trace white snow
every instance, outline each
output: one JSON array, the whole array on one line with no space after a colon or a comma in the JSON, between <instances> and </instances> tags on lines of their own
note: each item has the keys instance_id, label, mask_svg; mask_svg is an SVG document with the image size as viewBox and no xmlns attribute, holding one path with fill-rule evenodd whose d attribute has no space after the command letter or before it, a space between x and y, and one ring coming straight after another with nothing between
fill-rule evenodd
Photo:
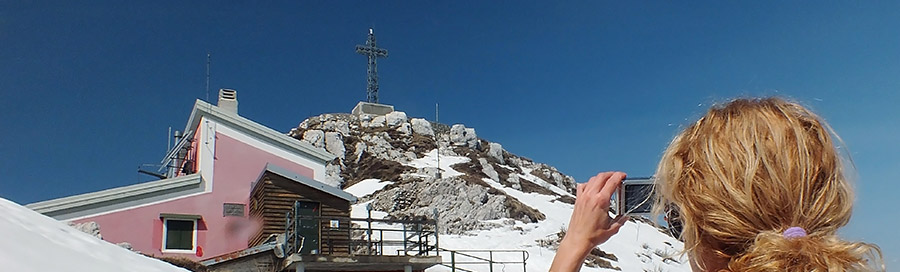
<instances>
[{"instance_id":1,"label":"white snow","mask_svg":"<svg viewBox=\"0 0 900 272\"><path fill-rule=\"evenodd\" d=\"M455 164L468 162L470 159L466 157L441 154L440 157L440 168L442 173L442 177L445 178L464 175L450 167ZM405 165L421 169L424 168L438 168L438 157L437 148L425 154L423 158L413 160L405 164Z\"/></svg>"},{"instance_id":2,"label":"white snow","mask_svg":"<svg viewBox=\"0 0 900 272\"><path fill-rule=\"evenodd\" d=\"M365 179L343 190L359 198L364 197L373 193L389 185L394 183L390 181L382 181L378 179Z\"/></svg>"},{"instance_id":3,"label":"white snow","mask_svg":"<svg viewBox=\"0 0 900 272\"><path fill-rule=\"evenodd\" d=\"M552 202L557 197L534 193L525 193L503 185L488 179L483 180L490 185L517 199L523 203L541 211L548 218L536 223L524 223L516 220L512 225L507 224L503 227L487 230L475 231L461 235L440 235L440 248L455 250L525 250L528 256L527 263L527 271L547 271L555 254L555 251L539 246L537 240L554 236L562 229L566 228L574 206L561 202ZM686 257L677 254L684 244L645 223L630 221L620 229L619 233L598 247L603 251L614 254L619 261L610 261L612 265L621 268L621 271L692 271ZM507 252L496 252L491 255L485 251L464 253L486 259L491 258L496 261L522 261L521 251ZM462 174L452 169L450 165L470 161L465 157L440 155L441 165L445 178ZM523 169L526 174L519 177L550 189L557 194L573 196L564 190L548 184L540 178L529 174L531 169ZM424 157L406 164L417 168L436 167L437 153L434 149ZM357 188L350 187L354 195L368 195L381 188L369 182ZM356 218L366 218L365 202L353 206L352 216ZM524 271L521 264L494 265L500 271ZM470 264L458 266L475 271L488 271L487 265ZM449 267L435 266L426 270L430 272L450 271ZM580 271L616 271L610 269L585 267ZM475 259L456 254L456 262L472 261ZM450 262L450 252L441 252L445 264ZM384 218L386 213L373 211L373 218ZM398 227L379 223L378 228ZM498 220L501 225L503 220Z\"/></svg>"},{"instance_id":4,"label":"white snow","mask_svg":"<svg viewBox=\"0 0 900 272\"><path fill-rule=\"evenodd\" d=\"M64 223L38 213L5 199L0 198L0 221L0 242L0 265L3 271L84 271L107 272L136 271L157 272L183 272L188 271L165 262L144 256L78 231Z\"/></svg>"}]
</instances>

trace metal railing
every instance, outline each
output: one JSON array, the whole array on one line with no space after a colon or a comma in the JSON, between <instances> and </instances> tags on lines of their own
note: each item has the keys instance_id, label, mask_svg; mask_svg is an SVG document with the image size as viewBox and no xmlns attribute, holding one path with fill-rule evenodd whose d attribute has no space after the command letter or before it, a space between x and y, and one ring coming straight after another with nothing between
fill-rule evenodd
<instances>
[{"instance_id":1,"label":"metal railing","mask_svg":"<svg viewBox=\"0 0 900 272\"><path fill-rule=\"evenodd\" d=\"M480 272L485 271L492 272L497 268L501 271L517 271L520 266L523 272L527 270L526 264L530 254L524 250L456 250L440 249L439 254L444 261L440 265L450 268L454 272L458 271L465 272ZM449 256L449 260L445 257Z\"/></svg>"},{"instance_id":2,"label":"metal railing","mask_svg":"<svg viewBox=\"0 0 900 272\"><path fill-rule=\"evenodd\" d=\"M317 248L308 250L308 254L347 255L391 255L424 256L437 256L438 245L437 222L433 219L408 220L396 219L373 219L370 212L367 218L332 217L326 216L303 216L298 214L298 208L299 202L295 202L292 211L286 214L285 235L285 248L288 254L300 253L305 240L312 237L302 237L299 230L306 220L311 220L313 225L318 221L319 235Z\"/></svg>"}]
</instances>

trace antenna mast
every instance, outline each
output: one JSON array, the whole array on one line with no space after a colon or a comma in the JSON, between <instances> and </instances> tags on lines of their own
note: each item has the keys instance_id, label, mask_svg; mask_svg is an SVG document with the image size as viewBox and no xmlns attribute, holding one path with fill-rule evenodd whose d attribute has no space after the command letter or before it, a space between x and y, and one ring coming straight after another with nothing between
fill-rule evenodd
<instances>
[{"instance_id":1,"label":"antenna mast","mask_svg":"<svg viewBox=\"0 0 900 272\"><path fill-rule=\"evenodd\" d=\"M208 51L207 55L206 72L206 102L210 102L209 99L209 89L210 73L210 69L211 55Z\"/></svg>"}]
</instances>

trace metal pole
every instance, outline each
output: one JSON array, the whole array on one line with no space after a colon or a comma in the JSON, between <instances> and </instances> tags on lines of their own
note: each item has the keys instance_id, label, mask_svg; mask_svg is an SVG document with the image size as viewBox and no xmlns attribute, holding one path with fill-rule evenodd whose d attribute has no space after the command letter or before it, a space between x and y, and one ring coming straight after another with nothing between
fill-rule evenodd
<instances>
[{"instance_id":1,"label":"metal pole","mask_svg":"<svg viewBox=\"0 0 900 272\"><path fill-rule=\"evenodd\" d=\"M347 227L348 243L347 241L348 251L351 255L357 255L353 252L353 248L352 243L353 245L352 238L352 221L350 220L349 219L346 225Z\"/></svg>"},{"instance_id":2,"label":"metal pole","mask_svg":"<svg viewBox=\"0 0 900 272\"><path fill-rule=\"evenodd\" d=\"M436 144L437 146L436 150L437 160L437 170L436 168L437 173L436 177L441 180L442 176L440 165L440 137L438 133L434 132ZM439 124L438 104L437 102L435 105L435 122Z\"/></svg>"},{"instance_id":3,"label":"metal pole","mask_svg":"<svg viewBox=\"0 0 900 272\"><path fill-rule=\"evenodd\" d=\"M455 262L455 251L451 251L451 271L455 272L456 271Z\"/></svg>"},{"instance_id":4,"label":"metal pole","mask_svg":"<svg viewBox=\"0 0 900 272\"><path fill-rule=\"evenodd\" d=\"M423 250L422 243L422 226L420 222L417 222L416 225L417 229L416 230L418 238L418 254L421 254Z\"/></svg>"},{"instance_id":5,"label":"metal pole","mask_svg":"<svg viewBox=\"0 0 900 272\"><path fill-rule=\"evenodd\" d=\"M439 238L439 233L438 235L439 230L438 219L438 212L437 208L433 208L434 218L434 226L435 244L436 252L438 256L440 255Z\"/></svg>"},{"instance_id":6,"label":"metal pole","mask_svg":"<svg viewBox=\"0 0 900 272\"><path fill-rule=\"evenodd\" d=\"M489 271L493 272L493 260L492 256L493 251L489 251Z\"/></svg>"},{"instance_id":7,"label":"metal pole","mask_svg":"<svg viewBox=\"0 0 900 272\"><path fill-rule=\"evenodd\" d=\"M527 260L526 256L526 252L524 251L522 251L523 261L523 272L526 272L527 268L526 261Z\"/></svg>"},{"instance_id":8,"label":"metal pole","mask_svg":"<svg viewBox=\"0 0 900 272\"><path fill-rule=\"evenodd\" d=\"M403 247L404 255L408 255L407 248L407 238L406 223L404 223L402 224L403 228Z\"/></svg>"},{"instance_id":9,"label":"metal pole","mask_svg":"<svg viewBox=\"0 0 900 272\"><path fill-rule=\"evenodd\" d=\"M372 219L371 214L371 210L370 206L367 205L368 215L367 219L368 231L367 229L368 242L367 246L369 255L372 255L372 229L371 225Z\"/></svg>"}]
</instances>

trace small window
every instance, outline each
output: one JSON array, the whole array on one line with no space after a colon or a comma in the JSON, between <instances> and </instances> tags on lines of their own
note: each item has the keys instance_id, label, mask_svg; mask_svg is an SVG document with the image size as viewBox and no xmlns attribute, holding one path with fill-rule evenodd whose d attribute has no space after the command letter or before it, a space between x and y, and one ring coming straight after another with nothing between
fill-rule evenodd
<instances>
[{"instance_id":1,"label":"small window","mask_svg":"<svg viewBox=\"0 0 900 272\"><path fill-rule=\"evenodd\" d=\"M197 219L182 219L164 218L164 226L163 249L165 251L180 251L192 253L194 252L196 243L196 229Z\"/></svg>"}]
</instances>

